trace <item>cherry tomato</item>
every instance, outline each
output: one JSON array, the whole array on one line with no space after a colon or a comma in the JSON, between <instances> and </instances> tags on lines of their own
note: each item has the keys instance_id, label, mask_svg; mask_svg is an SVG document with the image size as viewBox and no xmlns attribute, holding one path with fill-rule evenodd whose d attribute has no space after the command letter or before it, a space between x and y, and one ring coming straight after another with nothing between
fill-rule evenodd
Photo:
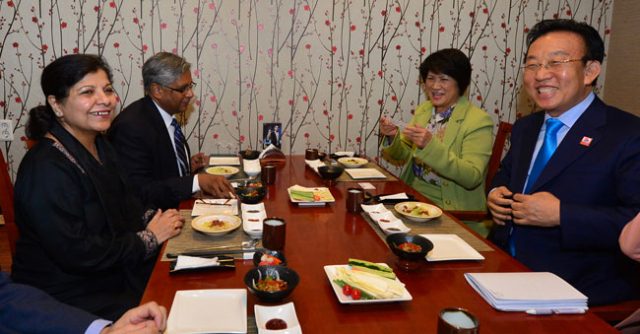
<instances>
[{"instance_id":1,"label":"cherry tomato","mask_svg":"<svg viewBox=\"0 0 640 334\"><path fill-rule=\"evenodd\" d=\"M344 295L349 296L352 294L352 287L350 285L346 284L347 285L344 285L342 290Z\"/></svg>"},{"instance_id":2,"label":"cherry tomato","mask_svg":"<svg viewBox=\"0 0 640 334\"><path fill-rule=\"evenodd\" d=\"M351 296L353 300L357 300L361 299L361 291L357 289L353 288L351 292Z\"/></svg>"}]
</instances>

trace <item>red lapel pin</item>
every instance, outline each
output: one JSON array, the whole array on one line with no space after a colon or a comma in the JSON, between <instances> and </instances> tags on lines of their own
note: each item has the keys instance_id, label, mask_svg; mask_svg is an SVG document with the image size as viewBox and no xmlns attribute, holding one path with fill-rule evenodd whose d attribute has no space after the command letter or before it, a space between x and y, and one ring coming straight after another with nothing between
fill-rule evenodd
<instances>
[{"instance_id":1,"label":"red lapel pin","mask_svg":"<svg viewBox=\"0 0 640 334\"><path fill-rule=\"evenodd\" d=\"M589 147L593 139L589 137L584 136L580 142L581 145Z\"/></svg>"}]
</instances>

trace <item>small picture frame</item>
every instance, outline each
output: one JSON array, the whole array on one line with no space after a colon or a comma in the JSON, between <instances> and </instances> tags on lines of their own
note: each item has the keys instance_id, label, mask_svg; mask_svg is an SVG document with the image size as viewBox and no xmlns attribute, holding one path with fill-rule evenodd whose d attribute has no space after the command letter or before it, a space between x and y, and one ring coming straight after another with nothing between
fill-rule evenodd
<instances>
[{"instance_id":1,"label":"small picture frame","mask_svg":"<svg viewBox=\"0 0 640 334\"><path fill-rule=\"evenodd\" d=\"M282 123L263 123L263 150L272 144L276 147L280 149L281 148L282 132Z\"/></svg>"}]
</instances>

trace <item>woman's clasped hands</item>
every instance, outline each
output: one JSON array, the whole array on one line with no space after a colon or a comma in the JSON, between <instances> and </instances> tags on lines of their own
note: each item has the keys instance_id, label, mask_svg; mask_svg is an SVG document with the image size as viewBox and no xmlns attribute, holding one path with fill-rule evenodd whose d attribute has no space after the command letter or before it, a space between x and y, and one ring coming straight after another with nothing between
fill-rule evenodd
<instances>
[{"instance_id":1,"label":"woman's clasped hands","mask_svg":"<svg viewBox=\"0 0 640 334\"><path fill-rule=\"evenodd\" d=\"M174 209L170 209L166 211L159 210L148 224L147 228L153 232L159 244L179 234L185 222L185 219L180 212Z\"/></svg>"}]
</instances>

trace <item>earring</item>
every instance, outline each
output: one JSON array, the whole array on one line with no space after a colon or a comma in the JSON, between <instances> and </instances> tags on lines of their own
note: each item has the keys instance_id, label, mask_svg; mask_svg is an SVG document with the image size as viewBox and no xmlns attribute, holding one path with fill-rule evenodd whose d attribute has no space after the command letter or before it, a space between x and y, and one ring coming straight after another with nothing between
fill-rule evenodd
<instances>
[{"instance_id":1,"label":"earring","mask_svg":"<svg viewBox=\"0 0 640 334\"><path fill-rule=\"evenodd\" d=\"M56 117L62 117L62 113L60 112L55 112Z\"/></svg>"}]
</instances>

